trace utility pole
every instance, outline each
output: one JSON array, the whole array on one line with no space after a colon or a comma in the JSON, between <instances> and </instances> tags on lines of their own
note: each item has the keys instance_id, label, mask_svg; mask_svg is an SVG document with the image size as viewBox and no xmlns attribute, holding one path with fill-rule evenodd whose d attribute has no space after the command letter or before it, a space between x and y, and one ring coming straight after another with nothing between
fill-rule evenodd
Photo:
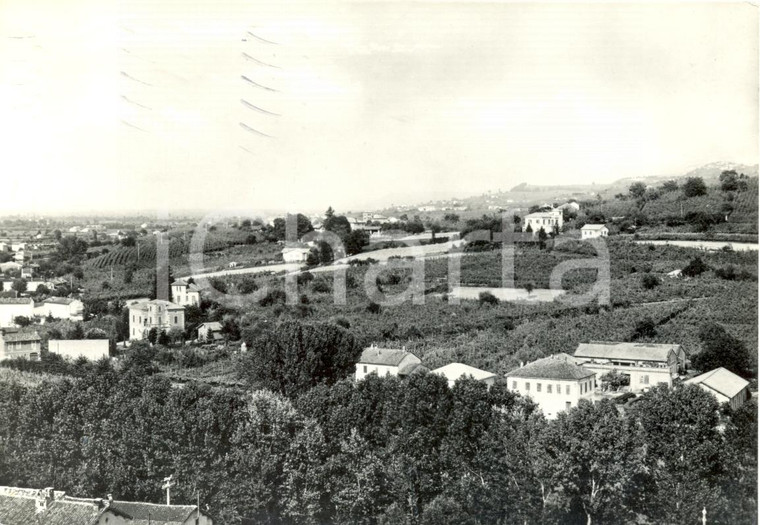
<instances>
[{"instance_id":1,"label":"utility pole","mask_svg":"<svg viewBox=\"0 0 760 525\"><path fill-rule=\"evenodd\" d=\"M168 476L170 477L164 478L164 484L162 485L162 489L166 490L166 506L170 505L170 488L176 484L172 480L172 475Z\"/></svg>"}]
</instances>

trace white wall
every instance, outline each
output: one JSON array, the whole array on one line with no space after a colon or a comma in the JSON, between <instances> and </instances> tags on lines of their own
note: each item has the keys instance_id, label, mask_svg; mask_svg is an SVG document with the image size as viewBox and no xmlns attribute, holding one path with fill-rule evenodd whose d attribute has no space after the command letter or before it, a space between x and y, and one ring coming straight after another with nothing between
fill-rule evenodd
<instances>
[{"instance_id":1,"label":"white wall","mask_svg":"<svg viewBox=\"0 0 760 525\"><path fill-rule=\"evenodd\" d=\"M31 301L26 304L0 304L0 327L7 327L14 326L13 319L18 316L33 317L34 311L33 302Z\"/></svg>"},{"instance_id":2,"label":"white wall","mask_svg":"<svg viewBox=\"0 0 760 525\"><path fill-rule=\"evenodd\" d=\"M355 379L360 380L372 373L377 373L378 376L397 376L398 374L399 367L395 366L381 365L367 364L357 363L356 368Z\"/></svg>"},{"instance_id":3,"label":"white wall","mask_svg":"<svg viewBox=\"0 0 760 525\"><path fill-rule=\"evenodd\" d=\"M548 419L554 419L561 412L568 408L577 406L579 399L592 397L594 389L594 376L579 380L553 380L548 379L508 377L508 386L509 390L517 392L524 396L529 397L538 404Z\"/></svg>"},{"instance_id":4,"label":"white wall","mask_svg":"<svg viewBox=\"0 0 760 525\"><path fill-rule=\"evenodd\" d=\"M105 339L64 340L55 340L51 339L48 343L48 351L74 360L82 356L89 360L94 361L109 356L109 341Z\"/></svg>"}]
</instances>

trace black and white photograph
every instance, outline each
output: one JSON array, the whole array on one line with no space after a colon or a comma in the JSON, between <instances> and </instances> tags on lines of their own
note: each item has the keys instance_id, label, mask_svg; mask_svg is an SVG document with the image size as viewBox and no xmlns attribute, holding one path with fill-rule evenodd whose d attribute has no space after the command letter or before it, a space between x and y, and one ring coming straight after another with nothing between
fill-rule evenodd
<instances>
[{"instance_id":1,"label":"black and white photograph","mask_svg":"<svg viewBox=\"0 0 760 525\"><path fill-rule=\"evenodd\" d=\"M588 2L389 0L0 0L0 525L750 525L758 523L758 304L760 25L757 3L684 1Z\"/></svg>"}]
</instances>

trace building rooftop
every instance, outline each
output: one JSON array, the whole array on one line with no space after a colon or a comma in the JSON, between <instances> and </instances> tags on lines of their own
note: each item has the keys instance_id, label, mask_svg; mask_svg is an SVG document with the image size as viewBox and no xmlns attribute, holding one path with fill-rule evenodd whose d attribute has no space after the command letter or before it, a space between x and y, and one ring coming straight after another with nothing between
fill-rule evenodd
<instances>
[{"instance_id":1,"label":"building rooftop","mask_svg":"<svg viewBox=\"0 0 760 525\"><path fill-rule=\"evenodd\" d=\"M33 300L30 298L18 298L4 297L0 297L0 305L26 305L33 304Z\"/></svg>"},{"instance_id":2,"label":"building rooftop","mask_svg":"<svg viewBox=\"0 0 760 525\"><path fill-rule=\"evenodd\" d=\"M593 342L589 343L580 343L574 354L575 358L594 358L615 360L616 359L646 361L667 362L669 354L673 352L679 353L680 349L680 345L676 344L663 344L643 343L621 342Z\"/></svg>"},{"instance_id":3,"label":"building rooftop","mask_svg":"<svg viewBox=\"0 0 760 525\"><path fill-rule=\"evenodd\" d=\"M364 349L358 363L391 366L397 366L406 357L412 354L402 349L390 349L374 347L371 347Z\"/></svg>"},{"instance_id":4,"label":"building rooftop","mask_svg":"<svg viewBox=\"0 0 760 525\"><path fill-rule=\"evenodd\" d=\"M156 299L152 300L148 300L136 302L130 305L129 304L129 309L135 309L145 311L147 311L150 305L164 306L167 310L183 310L184 307L168 301Z\"/></svg>"},{"instance_id":5,"label":"building rooftop","mask_svg":"<svg viewBox=\"0 0 760 525\"><path fill-rule=\"evenodd\" d=\"M543 379L566 380L578 380L595 375L595 373L581 366L574 364L571 357L566 354L560 354L543 358L516 369L505 375L509 378L515 377L520 378Z\"/></svg>"},{"instance_id":6,"label":"building rooftop","mask_svg":"<svg viewBox=\"0 0 760 525\"><path fill-rule=\"evenodd\" d=\"M42 302L49 304L69 305L79 300L74 298L52 297L47 299Z\"/></svg>"},{"instance_id":7,"label":"building rooftop","mask_svg":"<svg viewBox=\"0 0 760 525\"><path fill-rule=\"evenodd\" d=\"M154 525L167 524L183 524L198 508L194 505L172 505L156 504L140 502L132 502L113 500L108 507L118 513L126 515L130 517L134 520L149 520Z\"/></svg>"},{"instance_id":8,"label":"building rooftop","mask_svg":"<svg viewBox=\"0 0 760 525\"><path fill-rule=\"evenodd\" d=\"M749 383L748 381L728 370L722 367L720 367L685 381L685 384L690 384L703 385L714 391L727 397L732 398L742 391Z\"/></svg>"},{"instance_id":9,"label":"building rooftop","mask_svg":"<svg viewBox=\"0 0 760 525\"><path fill-rule=\"evenodd\" d=\"M585 230L594 230L592 231L601 230L602 228L606 228L606 225L602 224L586 224L580 229Z\"/></svg>"},{"instance_id":10,"label":"building rooftop","mask_svg":"<svg viewBox=\"0 0 760 525\"><path fill-rule=\"evenodd\" d=\"M206 327L207 329L214 330L219 330L223 329L221 323L217 322L205 322L201 324L200 323L199 327Z\"/></svg>"},{"instance_id":11,"label":"building rooftop","mask_svg":"<svg viewBox=\"0 0 760 525\"><path fill-rule=\"evenodd\" d=\"M37 511L37 500L41 491L34 489L23 489L12 487L0 487L0 522L4 525L27 525L34 524L57 525L88 525L95 523L105 509L104 505L98 506L96 500L67 500L62 492L55 491L54 500L50 502L45 510Z\"/></svg>"},{"instance_id":12,"label":"building rooftop","mask_svg":"<svg viewBox=\"0 0 760 525\"><path fill-rule=\"evenodd\" d=\"M432 370L432 373L441 375L450 381L454 381L462 377L472 376L475 380L484 380L496 376L496 374L486 371L461 363L451 363L442 367Z\"/></svg>"},{"instance_id":13,"label":"building rooftop","mask_svg":"<svg viewBox=\"0 0 760 525\"><path fill-rule=\"evenodd\" d=\"M12 342L32 342L41 341L40 335L36 332L30 332L12 331L2 330L0 333L0 338L7 343Z\"/></svg>"}]
</instances>

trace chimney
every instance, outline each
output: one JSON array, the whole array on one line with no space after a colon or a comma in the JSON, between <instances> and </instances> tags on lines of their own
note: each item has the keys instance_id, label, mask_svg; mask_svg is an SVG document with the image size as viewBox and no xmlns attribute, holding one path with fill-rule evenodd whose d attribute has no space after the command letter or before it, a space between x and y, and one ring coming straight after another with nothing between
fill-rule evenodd
<instances>
[{"instance_id":1,"label":"chimney","mask_svg":"<svg viewBox=\"0 0 760 525\"><path fill-rule=\"evenodd\" d=\"M38 513L47 510L54 499L54 489L51 487L39 490L36 502L36 512Z\"/></svg>"}]
</instances>

